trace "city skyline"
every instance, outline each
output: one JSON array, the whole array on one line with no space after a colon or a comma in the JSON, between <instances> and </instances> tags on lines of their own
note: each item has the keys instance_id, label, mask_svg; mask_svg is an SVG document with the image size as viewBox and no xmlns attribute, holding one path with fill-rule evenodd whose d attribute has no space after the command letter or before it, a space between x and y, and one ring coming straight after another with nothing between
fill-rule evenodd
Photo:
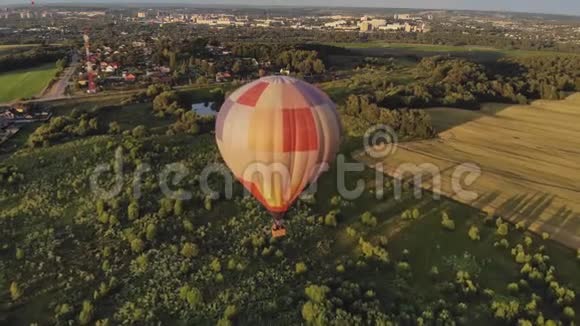
<instances>
[{"instance_id":1,"label":"city skyline","mask_svg":"<svg viewBox=\"0 0 580 326\"><path fill-rule=\"evenodd\" d=\"M580 2L573 0L558 0L547 3L541 0L513 0L509 1L491 0L484 2L472 0L465 1L451 0L440 0L435 3L427 0L411 0L407 1L401 0L382 1L374 0L364 0L356 3L356 6L352 5L352 2L347 0L335 0L330 7L367 7L390 8L428 9L473 10L478 10L508 12L520 12L554 14L573 15L580 16ZM287 6L291 7L310 6L317 6L328 7L328 3L320 0L309 1L305 0L294 0L290 2L279 0L254 0L250 1L230 0L213 1L205 0L186 1L184 0L172 0L167 4L184 5L211 5L268 6ZM109 0L94 0L89 2L85 1L69 0L37 0L36 5L49 4L108 4L116 2ZM165 4L158 0L126 0L124 4ZM24 5L29 1L15 0L0 0L0 5Z\"/></svg>"}]
</instances>

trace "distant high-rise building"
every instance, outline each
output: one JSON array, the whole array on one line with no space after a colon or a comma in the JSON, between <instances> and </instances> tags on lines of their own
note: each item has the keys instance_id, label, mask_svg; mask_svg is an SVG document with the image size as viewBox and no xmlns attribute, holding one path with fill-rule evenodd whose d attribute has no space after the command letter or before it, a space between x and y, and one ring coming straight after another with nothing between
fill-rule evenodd
<instances>
[{"instance_id":1,"label":"distant high-rise building","mask_svg":"<svg viewBox=\"0 0 580 326\"><path fill-rule=\"evenodd\" d=\"M363 21L360 25L360 31L364 32L371 31L372 31L373 27L373 26L370 22L366 21Z\"/></svg>"},{"instance_id":2,"label":"distant high-rise building","mask_svg":"<svg viewBox=\"0 0 580 326\"><path fill-rule=\"evenodd\" d=\"M146 18L147 16L147 12L141 11L142 12L138 12L137 15L138 18Z\"/></svg>"}]
</instances>

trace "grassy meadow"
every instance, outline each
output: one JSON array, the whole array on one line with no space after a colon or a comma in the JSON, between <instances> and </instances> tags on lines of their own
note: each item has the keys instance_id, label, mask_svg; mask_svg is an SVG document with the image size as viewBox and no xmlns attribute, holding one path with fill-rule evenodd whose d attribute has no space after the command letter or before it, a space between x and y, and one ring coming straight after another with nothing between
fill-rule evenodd
<instances>
[{"instance_id":1,"label":"grassy meadow","mask_svg":"<svg viewBox=\"0 0 580 326\"><path fill-rule=\"evenodd\" d=\"M0 73L0 103L13 101L22 98L26 98L38 95L48 84L51 79L55 77L56 71L55 65L51 63L31 68Z\"/></svg>"}]
</instances>

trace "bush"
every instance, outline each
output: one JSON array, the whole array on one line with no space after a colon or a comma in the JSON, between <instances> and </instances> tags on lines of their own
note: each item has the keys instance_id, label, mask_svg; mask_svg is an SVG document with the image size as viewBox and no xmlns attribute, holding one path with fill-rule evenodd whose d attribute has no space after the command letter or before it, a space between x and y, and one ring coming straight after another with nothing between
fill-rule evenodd
<instances>
[{"instance_id":1,"label":"bush","mask_svg":"<svg viewBox=\"0 0 580 326\"><path fill-rule=\"evenodd\" d=\"M300 263L296 263L295 268L295 273L298 274L302 274L307 272L309 270L304 262L298 262Z\"/></svg>"}]
</instances>

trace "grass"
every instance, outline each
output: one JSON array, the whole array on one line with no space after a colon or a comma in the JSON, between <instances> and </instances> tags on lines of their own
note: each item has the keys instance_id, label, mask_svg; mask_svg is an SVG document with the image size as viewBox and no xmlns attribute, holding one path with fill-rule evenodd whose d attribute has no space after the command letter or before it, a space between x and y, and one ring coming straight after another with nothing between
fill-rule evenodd
<instances>
[{"instance_id":1,"label":"grass","mask_svg":"<svg viewBox=\"0 0 580 326\"><path fill-rule=\"evenodd\" d=\"M26 98L38 95L48 84L50 80L56 75L56 66L52 63L27 69L17 70L0 74L0 102L10 102L22 98Z\"/></svg>"}]
</instances>

